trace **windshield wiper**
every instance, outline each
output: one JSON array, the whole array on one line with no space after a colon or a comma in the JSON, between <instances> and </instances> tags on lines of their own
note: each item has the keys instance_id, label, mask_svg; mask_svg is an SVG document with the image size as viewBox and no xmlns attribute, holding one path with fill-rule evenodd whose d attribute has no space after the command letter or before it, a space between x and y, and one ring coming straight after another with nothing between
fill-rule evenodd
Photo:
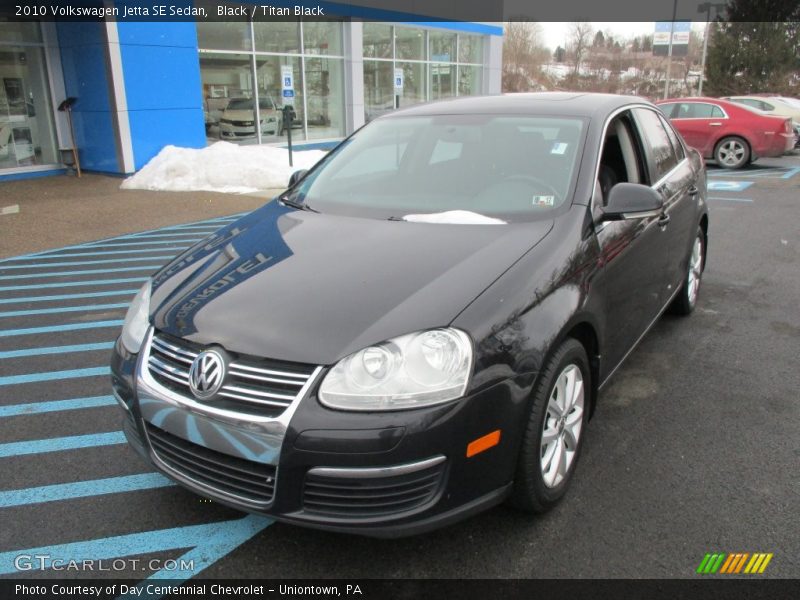
<instances>
[{"instance_id":1,"label":"windshield wiper","mask_svg":"<svg viewBox=\"0 0 800 600\"><path fill-rule=\"evenodd\" d=\"M315 213L319 213L319 211L302 202L298 202L289 198L288 196L279 197L279 201L285 205L294 208Z\"/></svg>"}]
</instances>

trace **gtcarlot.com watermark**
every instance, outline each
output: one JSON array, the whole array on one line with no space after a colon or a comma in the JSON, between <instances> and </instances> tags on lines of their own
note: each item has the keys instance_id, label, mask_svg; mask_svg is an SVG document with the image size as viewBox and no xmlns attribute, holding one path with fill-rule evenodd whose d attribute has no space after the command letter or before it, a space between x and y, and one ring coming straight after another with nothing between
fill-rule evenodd
<instances>
[{"instance_id":1,"label":"gtcarlot.com watermark","mask_svg":"<svg viewBox=\"0 0 800 600\"><path fill-rule=\"evenodd\" d=\"M99 559L91 559L79 560L59 558L48 554L20 554L14 558L14 566L19 571L42 571L46 570L63 571L110 572L133 571L194 571L194 560L174 559L153 559L145 560L134 558L116 558L111 560Z\"/></svg>"}]
</instances>

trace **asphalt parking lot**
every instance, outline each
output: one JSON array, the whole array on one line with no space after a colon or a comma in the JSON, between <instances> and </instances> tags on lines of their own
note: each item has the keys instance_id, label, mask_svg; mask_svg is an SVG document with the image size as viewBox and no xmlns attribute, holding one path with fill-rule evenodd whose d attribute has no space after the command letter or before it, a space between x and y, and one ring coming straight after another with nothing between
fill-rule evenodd
<instances>
[{"instance_id":1,"label":"asphalt parking lot","mask_svg":"<svg viewBox=\"0 0 800 600\"><path fill-rule=\"evenodd\" d=\"M693 577L706 552L774 553L763 577L800 578L800 417L798 357L800 348L800 156L763 160L738 173L709 168L710 239L708 261L697 312L688 319L665 315L605 388L590 426L577 476L565 502L547 516L533 517L500 507L445 530L402 540L376 540L307 530L240 513L199 498L154 473L128 448L120 431L121 414L109 392L108 356L130 300L144 278L184 247L231 219L220 218L0 260L0 577L104 577L108 572L40 570L17 557L46 554L57 560L139 558L112 574L141 579L152 577L380 578ZM166 558L193 561L193 568L166 571Z\"/></svg>"}]
</instances>

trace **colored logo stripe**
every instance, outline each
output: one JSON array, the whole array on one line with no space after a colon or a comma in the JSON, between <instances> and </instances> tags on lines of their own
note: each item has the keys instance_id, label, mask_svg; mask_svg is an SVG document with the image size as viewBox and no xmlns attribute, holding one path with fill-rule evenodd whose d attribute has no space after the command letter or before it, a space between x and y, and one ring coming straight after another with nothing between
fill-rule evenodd
<instances>
[{"instance_id":1,"label":"colored logo stripe","mask_svg":"<svg viewBox=\"0 0 800 600\"><path fill-rule=\"evenodd\" d=\"M719 572L721 574L759 574L763 573L774 555L770 553L706 553L696 571L699 574L714 574Z\"/></svg>"}]
</instances>

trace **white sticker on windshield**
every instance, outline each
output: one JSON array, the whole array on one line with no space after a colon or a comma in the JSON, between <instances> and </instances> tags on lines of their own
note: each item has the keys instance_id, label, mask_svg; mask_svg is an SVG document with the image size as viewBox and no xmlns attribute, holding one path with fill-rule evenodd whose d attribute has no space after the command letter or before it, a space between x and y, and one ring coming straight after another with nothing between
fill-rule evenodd
<instances>
[{"instance_id":1,"label":"white sticker on windshield","mask_svg":"<svg viewBox=\"0 0 800 600\"><path fill-rule=\"evenodd\" d=\"M551 154L562 155L566 152L569 144L561 142L555 142L551 150Z\"/></svg>"},{"instance_id":2,"label":"white sticker on windshield","mask_svg":"<svg viewBox=\"0 0 800 600\"><path fill-rule=\"evenodd\" d=\"M554 206L555 197L552 195L534 195L532 198L532 204L535 206Z\"/></svg>"}]
</instances>

